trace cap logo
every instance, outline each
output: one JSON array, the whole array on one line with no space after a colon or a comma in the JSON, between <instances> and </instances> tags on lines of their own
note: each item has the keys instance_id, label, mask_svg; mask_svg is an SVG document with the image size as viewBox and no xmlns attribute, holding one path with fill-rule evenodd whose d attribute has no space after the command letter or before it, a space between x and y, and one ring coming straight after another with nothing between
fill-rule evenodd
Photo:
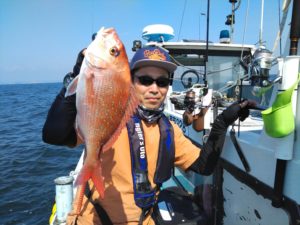
<instances>
[{"instance_id":1,"label":"cap logo","mask_svg":"<svg viewBox=\"0 0 300 225\"><path fill-rule=\"evenodd\" d=\"M150 50L145 50L144 53L144 57L149 59L154 60L166 61L166 57L162 52L157 49L156 49L152 51Z\"/></svg>"}]
</instances>

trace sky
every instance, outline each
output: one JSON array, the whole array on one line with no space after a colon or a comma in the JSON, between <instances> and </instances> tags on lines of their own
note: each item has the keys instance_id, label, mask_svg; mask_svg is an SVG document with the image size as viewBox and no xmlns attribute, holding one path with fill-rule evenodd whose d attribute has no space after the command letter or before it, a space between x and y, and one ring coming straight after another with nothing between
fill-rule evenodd
<instances>
[{"instance_id":1,"label":"sky","mask_svg":"<svg viewBox=\"0 0 300 225\"><path fill-rule=\"evenodd\" d=\"M177 41L183 39L206 39L206 32L207 0L72 0L0 0L0 84L25 83L61 82L66 73L71 72L79 51L90 43L92 34L102 27L114 27L117 31L126 48L129 59L133 56L131 49L133 40L141 40L146 43L141 36L144 27L153 24L165 24L173 27L175 36L172 41ZM233 37L233 43L246 44L256 44L259 39L261 12L261 0L242 0L239 8L236 13ZM210 22L209 41L218 42L220 30L230 28L225 25L226 16L231 13L231 5L228 0L210 0ZM278 29L278 6L282 4L282 0L264 0L264 6L263 29L262 36L267 48L272 49ZM247 5L249 4L248 19L246 20Z\"/></svg>"}]
</instances>

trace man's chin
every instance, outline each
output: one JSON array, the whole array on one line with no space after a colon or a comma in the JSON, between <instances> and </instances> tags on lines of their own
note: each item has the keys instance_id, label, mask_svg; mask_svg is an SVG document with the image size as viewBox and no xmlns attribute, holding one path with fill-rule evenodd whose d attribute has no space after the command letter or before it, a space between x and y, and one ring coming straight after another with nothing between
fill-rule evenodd
<instances>
[{"instance_id":1,"label":"man's chin","mask_svg":"<svg viewBox=\"0 0 300 225\"><path fill-rule=\"evenodd\" d=\"M155 110L153 109L158 109L160 106L160 104L156 104L146 103L148 104L144 104L142 105L148 109Z\"/></svg>"}]
</instances>

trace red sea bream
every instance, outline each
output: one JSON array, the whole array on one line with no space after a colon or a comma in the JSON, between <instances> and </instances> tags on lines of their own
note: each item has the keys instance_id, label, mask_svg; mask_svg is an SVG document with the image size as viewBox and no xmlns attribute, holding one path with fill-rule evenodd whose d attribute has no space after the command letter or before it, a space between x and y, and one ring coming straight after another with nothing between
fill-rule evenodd
<instances>
[{"instance_id":1,"label":"red sea bream","mask_svg":"<svg viewBox=\"0 0 300 225\"><path fill-rule=\"evenodd\" d=\"M92 180L100 196L104 198L104 182L101 173L101 152L109 150L137 106L137 101L133 91L128 60L124 46L113 28L106 29L102 28L97 34L96 38L88 47L85 54L85 58L82 65L80 73L72 82L69 86L66 95L70 95L76 92L76 106L77 110L76 127L78 135L83 141L85 145L85 157L84 164L76 180L76 185L78 185L77 192L74 203L74 213L79 214L81 209L82 201L86 184L89 179Z\"/></svg>"}]
</instances>

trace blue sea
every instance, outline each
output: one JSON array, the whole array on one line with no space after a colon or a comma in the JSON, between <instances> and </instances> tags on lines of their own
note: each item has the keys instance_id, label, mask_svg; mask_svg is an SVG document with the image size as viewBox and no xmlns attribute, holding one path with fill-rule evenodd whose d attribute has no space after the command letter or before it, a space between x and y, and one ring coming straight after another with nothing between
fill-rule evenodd
<instances>
[{"instance_id":1,"label":"blue sea","mask_svg":"<svg viewBox=\"0 0 300 225\"><path fill-rule=\"evenodd\" d=\"M70 171L74 169L81 152L81 147L73 149L65 147L49 145L42 142L42 128L49 108L56 95L62 87L62 83L53 83L49 84L29 84L7 85L0 85L0 225L47 225L55 198L55 188L54 179L60 176L68 175Z\"/></svg>"}]
</instances>

